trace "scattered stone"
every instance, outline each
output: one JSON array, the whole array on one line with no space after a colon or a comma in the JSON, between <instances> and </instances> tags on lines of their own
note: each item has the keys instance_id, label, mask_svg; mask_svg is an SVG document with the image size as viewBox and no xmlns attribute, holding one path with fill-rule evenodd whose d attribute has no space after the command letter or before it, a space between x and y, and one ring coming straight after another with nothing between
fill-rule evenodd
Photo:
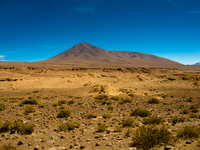
<instances>
[{"instance_id":1,"label":"scattered stone","mask_svg":"<svg viewBox=\"0 0 200 150\"><path fill-rule=\"evenodd\" d=\"M186 141L186 144L191 144L191 141Z\"/></svg>"},{"instance_id":2,"label":"scattered stone","mask_svg":"<svg viewBox=\"0 0 200 150\"><path fill-rule=\"evenodd\" d=\"M99 146L100 144L98 141L95 145L95 146Z\"/></svg>"},{"instance_id":3,"label":"scattered stone","mask_svg":"<svg viewBox=\"0 0 200 150\"><path fill-rule=\"evenodd\" d=\"M19 141L17 145L23 145L23 142L21 141Z\"/></svg>"}]
</instances>

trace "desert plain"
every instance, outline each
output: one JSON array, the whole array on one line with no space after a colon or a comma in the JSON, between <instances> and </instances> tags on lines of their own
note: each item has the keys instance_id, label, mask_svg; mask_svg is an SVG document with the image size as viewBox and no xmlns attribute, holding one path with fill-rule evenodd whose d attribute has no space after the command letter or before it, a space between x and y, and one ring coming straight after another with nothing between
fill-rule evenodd
<instances>
[{"instance_id":1,"label":"desert plain","mask_svg":"<svg viewBox=\"0 0 200 150\"><path fill-rule=\"evenodd\" d=\"M139 149L133 141L138 129L144 127L161 128L164 126L170 134L170 138L178 138L166 144L160 144L151 149L192 150L196 150L200 149L200 138L190 138L186 139L178 136L179 131L188 125L200 127L200 70L184 69L171 69L135 67L91 68L86 68L57 66L53 66L33 64L16 65L0 63L0 103L1 107L0 116L0 145L2 149L9 146L20 150L67 150L71 149L100 150L120 150ZM156 123L144 122L151 117L156 117L163 121ZM145 116L134 114L134 110L145 110L149 113ZM17 123L25 128L29 125L31 129L26 131L22 129L15 129Z\"/></svg>"}]
</instances>

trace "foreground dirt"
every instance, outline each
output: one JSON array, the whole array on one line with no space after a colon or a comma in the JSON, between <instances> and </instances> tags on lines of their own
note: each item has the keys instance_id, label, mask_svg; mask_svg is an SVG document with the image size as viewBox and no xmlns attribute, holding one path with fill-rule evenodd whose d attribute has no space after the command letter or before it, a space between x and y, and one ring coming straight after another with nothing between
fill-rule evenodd
<instances>
[{"instance_id":1,"label":"foreground dirt","mask_svg":"<svg viewBox=\"0 0 200 150\"><path fill-rule=\"evenodd\" d=\"M0 123L19 121L26 124L35 124L34 132L30 135L21 135L17 133L12 133L6 132L0 134L0 146L9 144L10 143L15 146L20 150L46 149L53 150L78 149L125 149L136 149L135 147L131 147L132 139L139 126L143 126L142 121L146 118L130 116L130 112L136 108L145 109L151 111L151 115L161 117L165 120L164 124L169 127L170 132L175 136L178 130L184 126L189 124L193 125L200 126L200 115L198 111L195 117L191 119L190 114L182 114L182 109L194 106L200 111L200 70L194 70L161 69L147 68L106 68L102 69L82 68L76 68L72 69L60 68L16 67L0 66L0 103L5 104L5 110L0 111ZM197 140L188 140L178 139L180 140L169 147L172 149L182 149L186 150L191 149L200 149L200 145ZM81 126L72 131L59 131L58 126L63 123L76 122ZM121 132L116 132L116 129L121 126L122 120L132 118L134 121L134 127L123 127ZM60 109L67 109L71 111L71 116L67 118L58 118L57 115ZM188 119L186 122L173 124L170 119L175 116L183 116ZM107 95L108 99L106 103L101 103L94 98L99 95ZM25 100L35 100L41 105L19 105ZM104 132L97 132L97 125L106 123L107 127ZM24 109L28 106L34 107L35 112L26 114ZM157 104L150 104L146 102L152 98L156 98L161 102ZM132 130L130 137L124 136L128 129ZM123 99L129 99L131 103L119 103ZM85 116L92 114L97 117L89 119ZM57 104L61 100L66 101L66 104ZM105 119L102 116L107 113L110 117ZM163 149L163 147L159 147L156 149Z\"/></svg>"}]
</instances>

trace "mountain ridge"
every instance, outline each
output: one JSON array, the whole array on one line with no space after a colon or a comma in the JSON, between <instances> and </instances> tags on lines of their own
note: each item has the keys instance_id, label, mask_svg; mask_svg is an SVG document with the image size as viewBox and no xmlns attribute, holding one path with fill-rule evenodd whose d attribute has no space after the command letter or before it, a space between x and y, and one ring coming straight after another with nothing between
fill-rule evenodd
<instances>
[{"instance_id":1,"label":"mountain ridge","mask_svg":"<svg viewBox=\"0 0 200 150\"><path fill-rule=\"evenodd\" d=\"M149 54L137 52L121 51L110 51L94 46L93 46L88 43L84 42L82 42L59 54L41 62L46 63L62 63L78 65L78 64L85 65L110 66L138 66L159 67L164 67L183 66L183 65L177 62L164 58Z\"/></svg>"}]
</instances>

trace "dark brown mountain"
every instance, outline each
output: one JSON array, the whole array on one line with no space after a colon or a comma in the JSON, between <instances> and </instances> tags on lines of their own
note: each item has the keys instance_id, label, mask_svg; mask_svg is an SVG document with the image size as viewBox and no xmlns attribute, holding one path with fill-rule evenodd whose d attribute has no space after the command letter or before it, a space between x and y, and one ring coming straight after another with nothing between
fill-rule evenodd
<instances>
[{"instance_id":1,"label":"dark brown mountain","mask_svg":"<svg viewBox=\"0 0 200 150\"><path fill-rule=\"evenodd\" d=\"M136 52L118 51L108 51L91 45L85 42L81 42L83 43L78 44L71 48L53 57L46 60L42 61L42 63L54 63L75 65L88 66L92 66L113 67L119 67L117 66L129 67L133 66L133 67L137 66L142 67L165 67L174 68L178 67L183 66L183 65L177 62L163 58L148 54Z\"/></svg>"}]
</instances>

